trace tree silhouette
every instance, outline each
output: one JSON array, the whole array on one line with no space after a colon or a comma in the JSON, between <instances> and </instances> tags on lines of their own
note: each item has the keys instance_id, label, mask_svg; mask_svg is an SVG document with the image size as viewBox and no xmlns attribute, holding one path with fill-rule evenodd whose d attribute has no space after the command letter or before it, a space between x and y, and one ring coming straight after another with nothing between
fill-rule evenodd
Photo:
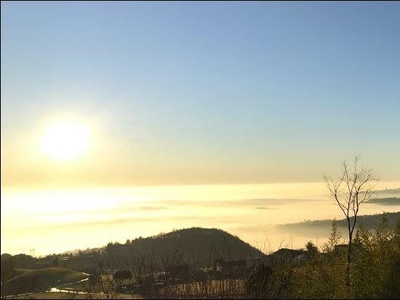
<instances>
[{"instance_id":1,"label":"tree silhouette","mask_svg":"<svg viewBox=\"0 0 400 300\"><path fill-rule=\"evenodd\" d=\"M347 223L348 241L347 255L346 274L346 285L348 296L350 292L350 271L352 248L353 234L357 222L357 218L361 204L371 199L373 192L372 182L377 181L373 169L365 169L363 166L360 170L358 165L359 159L357 155L354 160L354 168L351 172L345 160L343 163L342 175L337 180L333 180L332 177L324 176L324 180L328 189L333 196L338 206L344 214Z\"/></svg>"}]
</instances>

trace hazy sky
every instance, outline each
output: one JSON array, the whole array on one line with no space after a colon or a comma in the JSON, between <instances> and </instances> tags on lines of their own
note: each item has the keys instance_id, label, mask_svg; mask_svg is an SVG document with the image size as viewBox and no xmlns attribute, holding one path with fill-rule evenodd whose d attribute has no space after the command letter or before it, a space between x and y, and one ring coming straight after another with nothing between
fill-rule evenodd
<instances>
[{"instance_id":1,"label":"hazy sky","mask_svg":"<svg viewBox=\"0 0 400 300\"><path fill-rule=\"evenodd\" d=\"M400 2L81 2L7 2L1 2L1 98L2 186L185 184L257 183L321 181L323 174L338 174L343 160L359 155L366 166L375 168L382 180L395 181L400 179ZM41 150L40 142L47 129L61 120L81 125L89 131L90 142L87 151L73 160L55 160ZM62 130L55 133L62 137Z\"/></svg>"}]
</instances>

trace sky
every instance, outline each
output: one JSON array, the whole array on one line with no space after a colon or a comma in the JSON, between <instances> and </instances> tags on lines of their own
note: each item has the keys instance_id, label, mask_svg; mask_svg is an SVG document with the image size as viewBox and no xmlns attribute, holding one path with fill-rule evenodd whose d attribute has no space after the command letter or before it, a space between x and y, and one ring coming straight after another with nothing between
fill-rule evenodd
<instances>
[{"instance_id":1,"label":"sky","mask_svg":"<svg viewBox=\"0 0 400 300\"><path fill-rule=\"evenodd\" d=\"M93 2L1 2L1 154L2 188L45 187L173 185L320 182L324 174L338 174L343 161L359 155L363 164L374 169L382 181L400 181L400 37L400 3L393 2ZM68 125L68 129L60 129L60 122Z\"/></svg>"}]
</instances>

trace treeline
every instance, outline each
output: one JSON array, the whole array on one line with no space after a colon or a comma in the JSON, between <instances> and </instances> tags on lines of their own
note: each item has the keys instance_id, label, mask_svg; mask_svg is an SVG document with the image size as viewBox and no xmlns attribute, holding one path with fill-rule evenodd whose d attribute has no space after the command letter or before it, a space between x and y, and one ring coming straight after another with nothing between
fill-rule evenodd
<instances>
[{"instance_id":1,"label":"treeline","mask_svg":"<svg viewBox=\"0 0 400 300\"><path fill-rule=\"evenodd\" d=\"M306 245L307 253L304 261L299 265L281 263L274 266L260 266L249 277L246 282L246 295L252 298L264 298L268 299L285 298L303 299L308 298L333 299L340 298L344 299L355 298L396 299L400 298L400 218L394 227L389 225L388 217L384 214L379 223L374 227L360 226L357 231L353 243L350 279L350 288L346 287L346 278L347 244L342 244L342 236L334 220L332 227L332 231L328 242L319 250L311 241Z\"/></svg>"}]
</instances>

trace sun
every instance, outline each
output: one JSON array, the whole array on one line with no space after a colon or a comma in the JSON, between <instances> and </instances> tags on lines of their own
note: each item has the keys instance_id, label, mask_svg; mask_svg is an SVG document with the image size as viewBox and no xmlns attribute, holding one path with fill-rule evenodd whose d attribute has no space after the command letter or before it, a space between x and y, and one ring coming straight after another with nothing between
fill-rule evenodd
<instances>
[{"instance_id":1,"label":"sun","mask_svg":"<svg viewBox=\"0 0 400 300\"><path fill-rule=\"evenodd\" d=\"M88 127L79 123L69 122L64 122L51 125L47 129L40 141L40 148L43 153L59 161L71 160L85 153L89 147L90 136Z\"/></svg>"}]
</instances>

